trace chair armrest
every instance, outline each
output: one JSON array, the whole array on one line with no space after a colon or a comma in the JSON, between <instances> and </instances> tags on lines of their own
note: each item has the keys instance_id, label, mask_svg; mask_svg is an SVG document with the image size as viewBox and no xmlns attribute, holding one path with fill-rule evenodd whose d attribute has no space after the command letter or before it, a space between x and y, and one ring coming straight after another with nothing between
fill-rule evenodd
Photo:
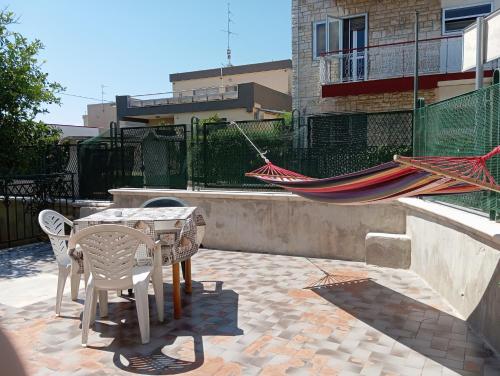
<instances>
[{"instance_id":1,"label":"chair armrest","mask_svg":"<svg viewBox=\"0 0 500 376\"><path fill-rule=\"evenodd\" d=\"M49 237L50 238L55 238L57 240L64 240L69 241L70 235L59 235L47 232L46 233Z\"/></svg>"}]
</instances>

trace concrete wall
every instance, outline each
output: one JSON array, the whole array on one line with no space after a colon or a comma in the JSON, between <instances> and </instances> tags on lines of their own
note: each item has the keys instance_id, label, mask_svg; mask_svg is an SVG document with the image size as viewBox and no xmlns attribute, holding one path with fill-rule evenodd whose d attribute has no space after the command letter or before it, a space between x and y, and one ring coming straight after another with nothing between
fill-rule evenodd
<instances>
[{"instance_id":1,"label":"concrete wall","mask_svg":"<svg viewBox=\"0 0 500 376\"><path fill-rule=\"evenodd\" d=\"M412 247L411 269L421 276L457 310L476 332L480 333L491 346L500 352L500 285L500 225L485 218L446 206L415 199L399 200L407 208L407 234L411 237Z\"/></svg>"},{"instance_id":2,"label":"concrete wall","mask_svg":"<svg viewBox=\"0 0 500 376\"><path fill-rule=\"evenodd\" d=\"M122 189L111 190L116 207L136 207L151 197L172 196L181 198L190 204L201 208L205 213L207 224L206 234L203 243L205 247L226 250L236 250L352 260L365 261L365 238L367 233L374 232L405 233L405 211L396 204L389 204L365 206L338 206L314 202L292 195L284 193L268 194L264 193L199 192L172 190L155 190Z\"/></svg>"},{"instance_id":3,"label":"concrete wall","mask_svg":"<svg viewBox=\"0 0 500 376\"><path fill-rule=\"evenodd\" d=\"M172 82L172 91L178 91L212 87L237 85L243 83L247 83L254 82L286 94L291 94L291 78L292 70L288 68L283 69L273 70L240 74L228 75L220 77L211 77L187 80Z\"/></svg>"}]
</instances>

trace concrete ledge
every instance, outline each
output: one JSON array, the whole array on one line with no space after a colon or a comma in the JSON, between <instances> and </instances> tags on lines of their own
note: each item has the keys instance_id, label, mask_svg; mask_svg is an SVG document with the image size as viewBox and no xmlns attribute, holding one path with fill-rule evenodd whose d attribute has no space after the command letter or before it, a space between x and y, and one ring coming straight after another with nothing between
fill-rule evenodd
<instances>
[{"instance_id":1,"label":"concrete ledge","mask_svg":"<svg viewBox=\"0 0 500 376\"><path fill-rule=\"evenodd\" d=\"M397 203L370 205L342 206L312 201L289 193L277 192L198 191L155 189L133 189L125 188L110 190L116 207L138 207L145 201L154 197L169 196L180 198L189 204L200 208L207 222L206 233L203 243L205 247L226 250L268 253L312 257L331 258L358 261L365 261L365 237L368 232L406 233L405 210Z\"/></svg>"},{"instance_id":2,"label":"concrete ledge","mask_svg":"<svg viewBox=\"0 0 500 376\"><path fill-rule=\"evenodd\" d=\"M409 236L400 234L374 233L368 233L365 238L366 258L366 263L384 267L404 269L409 269L411 262L411 240Z\"/></svg>"},{"instance_id":3,"label":"concrete ledge","mask_svg":"<svg viewBox=\"0 0 500 376\"><path fill-rule=\"evenodd\" d=\"M424 214L427 218L432 218L444 225L453 225L454 227L463 231L470 235L474 235L483 238L484 240L496 243L500 246L500 224L485 217L445 205L420 199L412 198L405 198L397 200L400 204L411 212Z\"/></svg>"}]
</instances>

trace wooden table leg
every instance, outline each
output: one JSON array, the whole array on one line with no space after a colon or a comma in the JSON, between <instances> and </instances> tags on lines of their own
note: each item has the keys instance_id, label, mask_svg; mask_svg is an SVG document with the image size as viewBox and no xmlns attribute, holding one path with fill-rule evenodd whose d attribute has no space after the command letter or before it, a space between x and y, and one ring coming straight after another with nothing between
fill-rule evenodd
<instances>
[{"instance_id":1,"label":"wooden table leg","mask_svg":"<svg viewBox=\"0 0 500 376\"><path fill-rule=\"evenodd\" d=\"M192 292L192 287L191 268L191 258L185 260L185 277L184 275L185 283L185 291L187 294L191 294Z\"/></svg>"},{"instance_id":2,"label":"wooden table leg","mask_svg":"<svg viewBox=\"0 0 500 376\"><path fill-rule=\"evenodd\" d=\"M181 305L180 282L180 272L179 263L174 263L173 265L172 263L173 279L173 294L174 314L174 318L178 320L181 316L182 310Z\"/></svg>"}]
</instances>

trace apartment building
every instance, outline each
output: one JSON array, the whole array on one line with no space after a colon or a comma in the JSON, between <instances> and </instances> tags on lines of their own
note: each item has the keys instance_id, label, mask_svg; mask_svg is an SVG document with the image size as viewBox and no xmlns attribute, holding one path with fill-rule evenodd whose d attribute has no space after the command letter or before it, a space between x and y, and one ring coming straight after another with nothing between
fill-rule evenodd
<instances>
[{"instance_id":1,"label":"apartment building","mask_svg":"<svg viewBox=\"0 0 500 376\"><path fill-rule=\"evenodd\" d=\"M413 108L413 80L415 65L415 12L419 12L419 96L430 102L445 99L474 89L474 71L461 72L462 52L462 30L475 21L477 17L486 15L500 7L500 0L489 1L473 0L386 0L292 0L293 106L305 113L340 111L378 111ZM498 66L498 61L488 64L485 71L486 82L491 81L492 69Z\"/></svg>"},{"instance_id":2,"label":"apartment building","mask_svg":"<svg viewBox=\"0 0 500 376\"><path fill-rule=\"evenodd\" d=\"M285 111L292 111L291 87L292 65L291 59L259 63L170 74L173 92L150 95L128 96L116 96L116 109L117 119L121 124L134 123L155 125L184 124L189 124L193 116L203 120L216 114L221 118L232 120L242 120L265 119L279 117Z\"/></svg>"}]
</instances>

